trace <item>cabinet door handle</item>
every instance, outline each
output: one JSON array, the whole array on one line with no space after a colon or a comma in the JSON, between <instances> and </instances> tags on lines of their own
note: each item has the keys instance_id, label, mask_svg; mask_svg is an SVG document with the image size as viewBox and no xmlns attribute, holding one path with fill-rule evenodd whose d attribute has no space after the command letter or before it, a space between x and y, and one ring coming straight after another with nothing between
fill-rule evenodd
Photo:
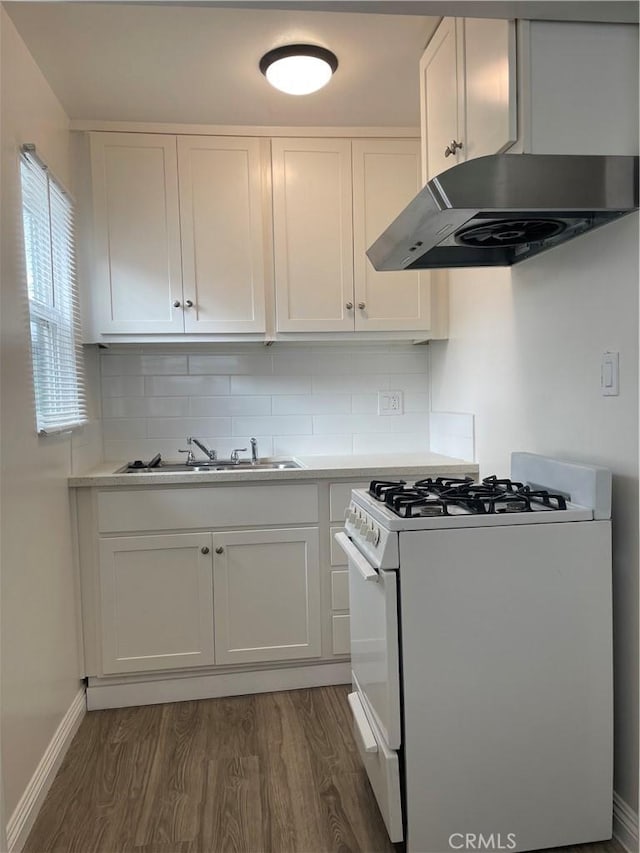
<instances>
[{"instance_id":1,"label":"cabinet door handle","mask_svg":"<svg viewBox=\"0 0 640 853\"><path fill-rule=\"evenodd\" d=\"M346 309L350 310L353 309L353 303L351 302L346 302L346 306L345 304Z\"/></svg>"},{"instance_id":2,"label":"cabinet door handle","mask_svg":"<svg viewBox=\"0 0 640 853\"><path fill-rule=\"evenodd\" d=\"M193 306L193 301L189 299L188 298L185 302L185 306L188 308L194 307Z\"/></svg>"},{"instance_id":3,"label":"cabinet door handle","mask_svg":"<svg viewBox=\"0 0 640 853\"><path fill-rule=\"evenodd\" d=\"M358 308L362 310L364 310L366 307L366 303L364 302L359 302L358 304Z\"/></svg>"},{"instance_id":4,"label":"cabinet door handle","mask_svg":"<svg viewBox=\"0 0 640 853\"><path fill-rule=\"evenodd\" d=\"M208 554L210 549L206 546L203 546L201 549L201 553L204 555L206 555Z\"/></svg>"},{"instance_id":5,"label":"cabinet door handle","mask_svg":"<svg viewBox=\"0 0 640 853\"><path fill-rule=\"evenodd\" d=\"M445 150L444 155L446 157L455 154L456 150L463 148L463 143L455 140L452 140Z\"/></svg>"},{"instance_id":6,"label":"cabinet door handle","mask_svg":"<svg viewBox=\"0 0 640 853\"><path fill-rule=\"evenodd\" d=\"M173 307L175 308L179 308L181 306L181 302L179 300L175 300L173 303Z\"/></svg>"},{"instance_id":7,"label":"cabinet door handle","mask_svg":"<svg viewBox=\"0 0 640 853\"><path fill-rule=\"evenodd\" d=\"M215 550L216 554L220 554L219 555L224 553L224 549L222 546L218 546Z\"/></svg>"}]
</instances>

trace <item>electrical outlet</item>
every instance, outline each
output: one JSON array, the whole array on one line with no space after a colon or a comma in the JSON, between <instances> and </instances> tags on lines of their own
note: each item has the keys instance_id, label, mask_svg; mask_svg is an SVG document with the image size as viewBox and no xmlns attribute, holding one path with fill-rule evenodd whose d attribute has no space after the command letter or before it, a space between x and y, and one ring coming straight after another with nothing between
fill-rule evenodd
<instances>
[{"instance_id":1,"label":"electrical outlet","mask_svg":"<svg viewBox=\"0 0 640 853\"><path fill-rule=\"evenodd\" d=\"M399 415L403 414L403 391L378 391L378 415Z\"/></svg>"}]
</instances>

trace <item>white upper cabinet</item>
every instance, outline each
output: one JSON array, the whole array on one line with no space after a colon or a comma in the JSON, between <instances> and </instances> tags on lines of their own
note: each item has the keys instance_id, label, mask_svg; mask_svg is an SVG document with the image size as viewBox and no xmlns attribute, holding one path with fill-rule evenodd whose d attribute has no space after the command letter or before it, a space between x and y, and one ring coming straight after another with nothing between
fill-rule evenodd
<instances>
[{"instance_id":1,"label":"white upper cabinet","mask_svg":"<svg viewBox=\"0 0 640 853\"><path fill-rule=\"evenodd\" d=\"M91 286L91 326L101 333L169 333L183 331L180 232L178 212L178 186L175 136L150 134L100 133L91 135L91 150L94 214L94 274Z\"/></svg>"},{"instance_id":2,"label":"white upper cabinet","mask_svg":"<svg viewBox=\"0 0 640 853\"><path fill-rule=\"evenodd\" d=\"M226 137L185 136L178 138L178 172L179 178L185 332L233 333L265 331L264 289L265 285L265 252L262 177L264 160L263 145L268 159L268 140Z\"/></svg>"},{"instance_id":3,"label":"white upper cabinet","mask_svg":"<svg viewBox=\"0 0 640 853\"><path fill-rule=\"evenodd\" d=\"M354 140L352 144L353 166L353 209L354 301L355 329L373 331L426 331L432 329L431 302L432 298L431 277L429 271L380 272L375 270L366 255L366 250L413 198L420 188L420 143L416 140Z\"/></svg>"},{"instance_id":4,"label":"white upper cabinet","mask_svg":"<svg viewBox=\"0 0 640 853\"><path fill-rule=\"evenodd\" d=\"M505 151L517 140L516 58L515 25L513 21L485 19L449 19L443 20L426 49L420 63L422 150L424 181L465 160Z\"/></svg>"},{"instance_id":5,"label":"white upper cabinet","mask_svg":"<svg viewBox=\"0 0 640 853\"><path fill-rule=\"evenodd\" d=\"M273 139L272 146L274 240L274 255L276 294L277 330L285 332L311 332L354 331L353 295L353 267L351 142L344 139Z\"/></svg>"},{"instance_id":6,"label":"white upper cabinet","mask_svg":"<svg viewBox=\"0 0 640 853\"><path fill-rule=\"evenodd\" d=\"M85 340L100 340L103 334L224 334L265 333L265 202L263 192L263 171L268 168L268 140L242 138L174 136L131 133L95 133L91 135L92 180L94 215L94 273L89 301L91 309Z\"/></svg>"},{"instance_id":7,"label":"white upper cabinet","mask_svg":"<svg viewBox=\"0 0 640 853\"><path fill-rule=\"evenodd\" d=\"M366 257L366 250L411 200L420 188L420 149L418 140L373 139L345 140L321 139L274 139L272 143L274 219L275 284L278 332L374 332L433 333L433 293L429 272L377 272Z\"/></svg>"}]
</instances>

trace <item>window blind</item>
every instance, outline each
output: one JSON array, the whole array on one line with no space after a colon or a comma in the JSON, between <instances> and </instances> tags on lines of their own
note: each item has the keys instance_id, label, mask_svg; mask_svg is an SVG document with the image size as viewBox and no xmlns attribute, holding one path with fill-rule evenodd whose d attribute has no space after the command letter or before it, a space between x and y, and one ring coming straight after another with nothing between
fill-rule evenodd
<instances>
[{"instance_id":1,"label":"window blind","mask_svg":"<svg viewBox=\"0 0 640 853\"><path fill-rule=\"evenodd\" d=\"M26 145L22 147L21 176L23 224L31 335L31 341L37 430L40 435L66 431L87 422L80 327L80 316L76 282L73 207L72 199L36 155L34 146Z\"/></svg>"}]
</instances>

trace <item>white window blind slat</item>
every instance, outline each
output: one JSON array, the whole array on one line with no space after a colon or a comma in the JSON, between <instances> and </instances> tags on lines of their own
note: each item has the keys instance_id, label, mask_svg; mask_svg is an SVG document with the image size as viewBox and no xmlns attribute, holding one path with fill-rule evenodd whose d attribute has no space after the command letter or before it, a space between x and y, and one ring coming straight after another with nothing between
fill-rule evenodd
<instances>
[{"instance_id":1,"label":"white window blind slat","mask_svg":"<svg viewBox=\"0 0 640 853\"><path fill-rule=\"evenodd\" d=\"M71 199L35 154L33 146L24 146L21 165L22 206L32 352L37 428L40 435L69 430L87 422L80 329L80 317L76 282L73 205Z\"/></svg>"}]
</instances>

